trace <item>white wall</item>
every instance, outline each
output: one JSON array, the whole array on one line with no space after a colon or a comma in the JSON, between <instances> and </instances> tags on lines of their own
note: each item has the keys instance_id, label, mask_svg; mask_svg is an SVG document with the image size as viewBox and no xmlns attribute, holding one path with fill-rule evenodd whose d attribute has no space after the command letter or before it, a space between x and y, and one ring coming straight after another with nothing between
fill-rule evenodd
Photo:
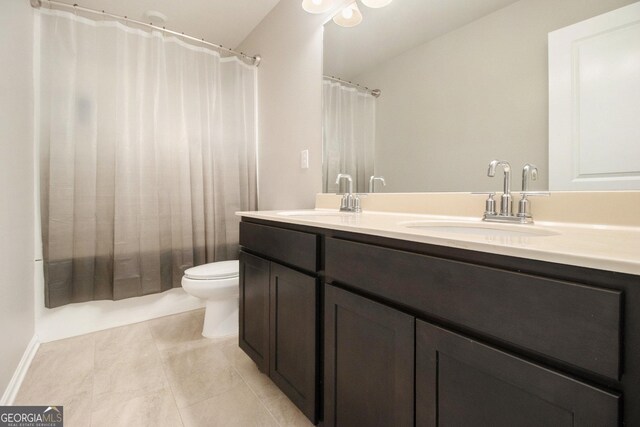
<instances>
[{"instance_id":1,"label":"white wall","mask_svg":"<svg viewBox=\"0 0 640 427\"><path fill-rule=\"evenodd\" d=\"M258 159L259 177L259 209L313 208L316 193L322 191L322 129L321 114L322 92L321 84L322 72L322 26L330 14L312 15L303 11L300 0L282 0L238 48L244 52L261 54L263 58L258 74L259 88L259 155ZM300 169L300 150L309 149L310 169Z\"/></svg>"},{"instance_id":2,"label":"white wall","mask_svg":"<svg viewBox=\"0 0 640 427\"><path fill-rule=\"evenodd\" d=\"M33 276L34 254L33 132L32 41L33 13L28 0L4 0L0 14L0 104L0 340L0 394L6 388L34 334L34 283Z\"/></svg>"},{"instance_id":3,"label":"white wall","mask_svg":"<svg viewBox=\"0 0 640 427\"><path fill-rule=\"evenodd\" d=\"M377 106L376 147L376 174L385 176L387 183L386 191L477 191L498 190L502 186L499 178L492 180L486 177L486 166L494 158L510 161L516 172L527 162L537 164L542 175L533 188L548 189L548 59L547 36L549 32L633 2L632 0L522 0L394 58L355 78L359 83L383 90ZM519 174L515 175L513 185L519 189Z\"/></svg>"}]
</instances>

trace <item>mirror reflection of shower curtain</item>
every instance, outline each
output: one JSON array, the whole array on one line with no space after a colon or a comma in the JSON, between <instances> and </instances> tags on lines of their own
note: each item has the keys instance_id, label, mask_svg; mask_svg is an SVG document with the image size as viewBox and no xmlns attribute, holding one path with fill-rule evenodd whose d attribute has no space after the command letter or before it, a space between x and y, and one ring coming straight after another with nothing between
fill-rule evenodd
<instances>
[{"instance_id":1,"label":"mirror reflection of shower curtain","mask_svg":"<svg viewBox=\"0 0 640 427\"><path fill-rule=\"evenodd\" d=\"M368 178L374 174L375 123L376 107L376 98L369 93L357 90L327 79L323 79L323 192L339 193L346 189L343 183L341 189L335 182L337 174L342 173L350 174L354 181L354 192L368 192Z\"/></svg>"},{"instance_id":2,"label":"mirror reflection of shower curtain","mask_svg":"<svg viewBox=\"0 0 640 427\"><path fill-rule=\"evenodd\" d=\"M37 11L36 38L40 46L39 130L42 231L47 307L100 299L119 299L155 293L179 287L184 268L238 256L238 221L234 211L256 209L255 107L256 69L235 58L224 58L206 48L196 47L157 32L150 33L110 21L94 21L69 13L43 8Z\"/></svg>"}]
</instances>

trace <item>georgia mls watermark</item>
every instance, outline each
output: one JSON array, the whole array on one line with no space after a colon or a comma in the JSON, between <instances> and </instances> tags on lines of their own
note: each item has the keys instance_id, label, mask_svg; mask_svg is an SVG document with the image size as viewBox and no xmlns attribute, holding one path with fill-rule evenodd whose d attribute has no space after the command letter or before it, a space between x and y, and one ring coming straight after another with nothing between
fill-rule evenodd
<instances>
[{"instance_id":1,"label":"georgia mls watermark","mask_svg":"<svg viewBox=\"0 0 640 427\"><path fill-rule=\"evenodd\" d=\"M0 427L63 427L63 406L0 406Z\"/></svg>"}]
</instances>

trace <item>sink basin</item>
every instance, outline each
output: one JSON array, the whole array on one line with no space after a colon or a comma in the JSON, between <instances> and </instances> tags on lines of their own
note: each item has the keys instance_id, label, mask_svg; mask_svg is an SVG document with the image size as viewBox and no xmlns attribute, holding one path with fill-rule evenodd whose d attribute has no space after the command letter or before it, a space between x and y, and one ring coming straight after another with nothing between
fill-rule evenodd
<instances>
[{"instance_id":1,"label":"sink basin","mask_svg":"<svg viewBox=\"0 0 640 427\"><path fill-rule=\"evenodd\" d=\"M334 216L338 217L348 215L350 214L337 211L325 210L294 210L292 211L285 211L277 212L277 215L293 217L300 216L300 217L319 216Z\"/></svg>"},{"instance_id":2,"label":"sink basin","mask_svg":"<svg viewBox=\"0 0 640 427\"><path fill-rule=\"evenodd\" d=\"M532 225L504 224L477 222L449 221L418 221L412 222L400 223L405 227L427 231L444 233L494 237L538 237L558 235L559 233L553 230Z\"/></svg>"}]
</instances>

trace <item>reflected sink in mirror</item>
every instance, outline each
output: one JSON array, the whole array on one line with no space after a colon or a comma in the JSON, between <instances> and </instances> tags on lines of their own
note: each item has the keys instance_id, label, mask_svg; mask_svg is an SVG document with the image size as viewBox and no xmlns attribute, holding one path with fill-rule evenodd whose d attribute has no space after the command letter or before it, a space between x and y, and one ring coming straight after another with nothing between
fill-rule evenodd
<instances>
[{"instance_id":1,"label":"reflected sink in mirror","mask_svg":"<svg viewBox=\"0 0 640 427\"><path fill-rule=\"evenodd\" d=\"M559 235L559 232L545 228L533 225L520 225L454 221L416 221L414 222L405 222L399 224L408 228L431 232L490 237L541 237Z\"/></svg>"}]
</instances>

